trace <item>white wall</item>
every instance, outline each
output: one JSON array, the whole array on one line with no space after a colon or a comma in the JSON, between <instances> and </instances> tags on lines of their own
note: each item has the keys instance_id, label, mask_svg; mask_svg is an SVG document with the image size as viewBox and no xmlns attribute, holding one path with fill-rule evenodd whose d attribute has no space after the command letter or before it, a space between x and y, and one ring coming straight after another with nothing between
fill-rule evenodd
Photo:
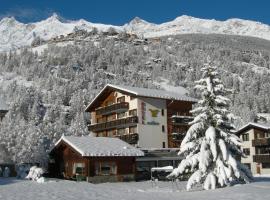
<instances>
[{"instance_id":1,"label":"white wall","mask_svg":"<svg viewBox=\"0 0 270 200\"><path fill-rule=\"evenodd\" d=\"M138 126L139 140L139 146L143 148L162 148L163 146L163 142L165 142L165 147L167 148L168 147L167 124L167 117L166 100L161 99L147 98L142 98L138 99L138 112L139 122ZM145 124L142 124L142 114L141 103L145 102L146 109L145 110ZM157 117L152 117L151 112L149 109L155 110L159 110ZM162 116L162 109L164 109L164 116ZM157 125L155 124L148 124L152 122L158 123ZM162 132L162 125L164 125L164 132Z\"/></svg>"},{"instance_id":2,"label":"white wall","mask_svg":"<svg viewBox=\"0 0 270 200\"><path fill-rule=\"evenodd\" d=\"M254 133L254 129L252 129L246 132L249 136L249 141L243 141L242 146L242 151L245 148L249 148L250 150L250 155L245 158L241 158L241 162L244 163L249 163L251 166L251 172L254 174L256 174L256 164L257 163L253 162L253 155L255 155L255 147L252 147L252 139L253 141L255 136ZM242 136L241 134L241 138L242 140Z\"/></svg>"}]
</instances>

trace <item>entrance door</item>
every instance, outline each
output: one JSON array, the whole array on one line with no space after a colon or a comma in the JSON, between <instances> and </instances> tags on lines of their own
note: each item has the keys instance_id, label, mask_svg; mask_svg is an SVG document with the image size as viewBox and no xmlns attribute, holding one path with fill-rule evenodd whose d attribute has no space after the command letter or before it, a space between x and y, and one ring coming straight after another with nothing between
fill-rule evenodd
<instances>
[{"instance_id":1,"label":"entrance door","mask_svg":"<svg viewBox=\"0 0 270 200\"><path fill-rule=\"evenodd\" d=\"M257 174L261 174L261 171L260 164L257 164L256 166L256 170Z\"/></svg>"}]
</instances>

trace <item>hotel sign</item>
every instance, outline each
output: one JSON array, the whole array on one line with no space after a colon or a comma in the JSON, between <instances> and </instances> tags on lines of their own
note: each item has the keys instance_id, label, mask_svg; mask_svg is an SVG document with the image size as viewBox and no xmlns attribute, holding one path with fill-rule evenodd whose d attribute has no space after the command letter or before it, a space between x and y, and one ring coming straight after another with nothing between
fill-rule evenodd
<instances>
[{"instance_id":1,"label":"hotel sign","mask_svg":"<svg viewBox=\"0 0 270 200\"><path fill-rule=\"evenodd\" d=\"M159 122L157 122L154 120L158 117L158 113L161 112L157 109L149 109L152 119L152 121L146 123L149 125L159 125Z\"/></svg>"}]
</instances>

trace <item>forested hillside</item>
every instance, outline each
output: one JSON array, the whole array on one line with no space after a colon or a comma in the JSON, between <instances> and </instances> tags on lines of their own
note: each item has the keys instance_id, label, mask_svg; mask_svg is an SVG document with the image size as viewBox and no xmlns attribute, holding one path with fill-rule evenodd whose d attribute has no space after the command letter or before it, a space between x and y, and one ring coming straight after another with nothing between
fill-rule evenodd
<instances>
[{"instance_id":1,"label":"forested hillside","mask_svg":"<svg viewBox=\"0 0 270 200\"><path fill-rule=\"evenodd\" d=\"M83 40L60 44L46 44L47 48L40 47L21 49L15 52L0 53L0 95L8 102L10 110L4 119L0 127L0 135L1 151L5 156L5 161L12 160L18 162L46 162L48 151L53 143L63 134L71 134L75 135L88 134L86 125L89 118L84 112L85 107L106 83L153 88L158 87L157 83L164 79L170 80L170 84L176 86L182 86L188 89L193 97L199 96L193 89L194 81L201 78L200 70L209 55L219 71L226 86L233 89L231 112L240 117L235 122L238 127L244 123L254 119L256 114L270 112L270 41L255 38L236 36L192 34L167 37L140 42L129 41L122 35L111 36L95 33L90 40Z\"/></svg>"}]
</instances>

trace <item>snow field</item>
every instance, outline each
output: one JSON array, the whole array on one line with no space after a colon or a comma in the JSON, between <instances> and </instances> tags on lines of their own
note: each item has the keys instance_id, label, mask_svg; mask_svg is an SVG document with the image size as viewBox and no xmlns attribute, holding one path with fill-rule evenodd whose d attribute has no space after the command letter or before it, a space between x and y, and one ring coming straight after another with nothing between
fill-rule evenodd
<instances>
[{"instance_id":1,"label":"snow field","mask_svg":"<svg viewBox=\"0 0 270 200\"><path fill-rule=\"evenodd\" d=\"M178 182L178 189L176 189L175 184L173 188L171 182L157 182L156 186L152 185L150 181L140 182L111 183L97 184L92 184L84 182L77 182L54 179L51 179L46 182L41 184L33 181L18 180L11 178L0 178L0 199L3 200L45 200L49 199L70 200L78 199L82 200L86 199L91 200L159 200L167 199L197 200L228 200L232 199L243 200L265 200L270 199L270 178L262 177L258 177L254 183L243 185L238 185L221 189L206 191L191 191L189 192L185 191L186 182Z\"/></svg>"}]
</instances>

